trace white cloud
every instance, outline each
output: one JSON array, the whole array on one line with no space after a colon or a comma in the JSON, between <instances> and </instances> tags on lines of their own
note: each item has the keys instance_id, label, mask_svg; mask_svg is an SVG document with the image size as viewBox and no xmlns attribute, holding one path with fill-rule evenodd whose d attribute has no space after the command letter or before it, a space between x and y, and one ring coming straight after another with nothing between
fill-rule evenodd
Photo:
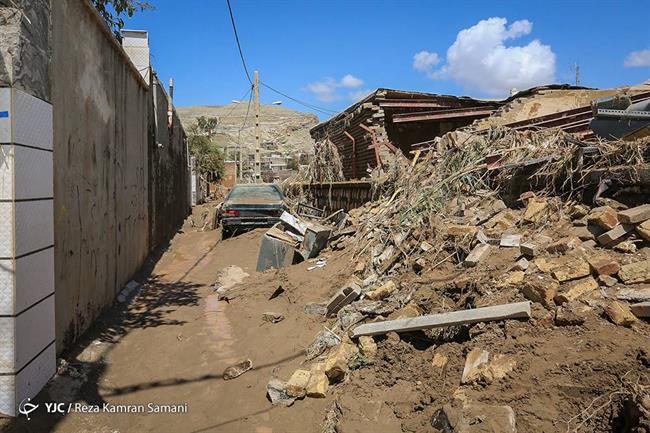
<instances>
[{"instance_id":1,"label":"white cloud","mask_svg":"<svg viewBox=\"0 0 650 433\"><path fill-rule=\"evenodd\" d=\"M342 87L351 88L357 88L362 86L364 82L364 81L350 74L347 74L341 79L340 84Z\"/></svg>"},{"instance_id":2,"label":"white cloud","mask_svg":"<svg viewBox=\"0 0 650 433\"><path fill-rule=\"evenodd\" d=\"M337 99L337 95L335 95L336 88L338 87L338 83L333 78L327 78L320 81L315 82L307 84L307 89L316 96L318 100L326 102L331 102Z\"/></svg>"},{"instance_id":3,"label":"white cloud","mask_svg":"<svg viewBox=\"0 0 650 433\"><path fill-rule=\"evenodd\" d=\"M438 54L424 50L417 53L413 56L413 68L420 71L428 73L432 71L435 66L441 61Z\"/></svg>"},{"instance_id":4,"label":"white cloud","mask_svg":"<svg viewBox=\"0 0 650 433\"><path fill-rule=\"evenodd\" d=\"M307 84L307 90L315 95L316 99L325 102L331 102L344 99L356 100L361 91L366 95L370 91L362 90L352 90L347 93L338 91L341 89L357 89L365 84L363 80L348 73L339 80L330 77L314 82Z\"/></svg>"},{"instance_id":5,"label":"white cloud","mask_svg":"<svg viewBox=\"0 0 650 433\"><path fill-rule=\"evenodd\" d=\"M624 66L629 67L637 67L650 66L650 49L643 49L645 50L634 51L629 54L626 58L624 62Z\"/></svg>"},{"instance_id":6,"label":"white cloud","mask_svg":"<svg viewBox=\"0 0 650 433\"><path fill-rule=\"evenodd\" d=\"M452 79L467 89L495 96L506 96L512 87L520 90L538 85L549 84L555 81L556 57L549 45L544 45L537 39L524 46L506 46L505 41L516 39L531 33L533 25L529 20L516 21L508 26L505 18L494 17L481 21L472 27L459 31L455 41L447 50L446 63L440 69L425 71L431 79Z\"/></svg>"}]
</instances>

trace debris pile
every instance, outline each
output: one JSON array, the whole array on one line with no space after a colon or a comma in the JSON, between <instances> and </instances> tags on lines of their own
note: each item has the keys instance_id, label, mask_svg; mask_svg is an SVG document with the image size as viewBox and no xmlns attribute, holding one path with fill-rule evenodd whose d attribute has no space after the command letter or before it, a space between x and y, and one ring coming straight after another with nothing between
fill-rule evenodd
<instances>
[{"instance_id":1,"label":"debris pile","mask_svg":"<svg viewBox=\"0 0 650 433\"><path fill-rule=\"evenodd\" d=\"M431 367L445 372L450 359L446 352L462 344L466 352L463 374L446 380L456 381L458 390L430 419L430 426L445 432L467 431L475 417L498 418L499 431L515 431L517 408L468 400L464 393L469 386L507 381L520 364L516 356L499 352L500 328L532 333L530 338L545 338L532 329L569 329L593 320L650 336L650 190L642 188L625 189L639 180L650 162L650 139L624 142L597 142L586 145L561 131L521 132L496 128L480 136L455 131L439 138L433 147L407 164L398 158L384 173L373 176L381 198L351 211L339 231L348 233L337 246L351 252L354 259L350 277L326 304L310 304L305 308L324 316L324 329L306 351L309 367L296 371L285 383L274 377L267 388L272 403L288 405L303 397L325 397L335 384L347 381L353 370L362 367L387 368L391 348L401 340L435 349ZM647 410L639 402L648 400L648 376L641 375L635 396L636 424L649 423ZM577 425L600 432L596 413L590 419L574 418L569 430ZM305 235L294 222L288 224L296 234Z\"/></svg>"},{"instance_id":2,"label":"debris pile","mask_svg":"<svg viewBox=\"0 0 650 433\"><path fill-rule=\"evenodd\" d=\"M304 217L298 217L285 211L281 216L279 222L268 230L262 240L256 271L260 272L272 268L279 268L311 259L315 259L322 250L331 242L337 241L351 232L340 230L345 224L347 216L344 212L338 211L326 218L318 218L312 211L316 208L311 208L310 218ZM317 260L309 270L326 267L326 260Z\"/></svg>"}]
</instances>

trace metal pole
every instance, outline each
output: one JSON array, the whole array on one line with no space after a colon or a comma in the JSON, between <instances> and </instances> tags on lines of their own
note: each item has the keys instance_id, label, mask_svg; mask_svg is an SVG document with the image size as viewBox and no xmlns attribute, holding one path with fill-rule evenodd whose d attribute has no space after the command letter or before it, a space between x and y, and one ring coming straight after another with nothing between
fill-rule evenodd
<instances>
[{"instance_id":1,"label":"metal pole","mask_svg":"<svg viewBox=\"0 0 650 433\"><path fill-rule=\"evenodd\" d=\"M254 72L254 87L255 109L255 137L256 141L255 156L255 183L261 183L261 142L260 119L260 107L259 84L259 73L256 69Z\"/></svg>"}]
</instances>

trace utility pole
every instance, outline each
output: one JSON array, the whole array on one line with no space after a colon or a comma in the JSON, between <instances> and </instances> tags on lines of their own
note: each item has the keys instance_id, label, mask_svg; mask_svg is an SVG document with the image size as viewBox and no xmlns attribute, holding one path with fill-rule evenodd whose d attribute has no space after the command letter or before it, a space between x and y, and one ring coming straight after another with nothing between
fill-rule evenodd
<instances>
[{"instance_id":1,"label":"utility pole","mask_svg":"<svg viewBox=\"0 0 650 433\"><path fill-rule=\"evenodd\" d=\"M261 183L261 143L260 120L260 106L259 83L259 73L256 69L254 72L254 83L255 113L255 138L256 142L255 153L255 183Z\"/></svg>"},{"instance_id":2,"label":"utility pole","mask_svg":"<svg viewBox=\"0 0 650 433\"><path fill-rule=\"evenodd\" d=\"M578 63L576 61L575 66L575 85L578 86L579 86L581 81L580 72L580 67Z\"/></svg>"}]
</instances>

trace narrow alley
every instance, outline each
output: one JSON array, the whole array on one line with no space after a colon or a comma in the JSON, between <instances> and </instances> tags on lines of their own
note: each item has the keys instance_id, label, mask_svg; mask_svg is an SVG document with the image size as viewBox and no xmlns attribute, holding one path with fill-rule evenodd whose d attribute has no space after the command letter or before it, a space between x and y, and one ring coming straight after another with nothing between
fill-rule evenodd
<instances>
[{"instance_id":1,"label":"narrow alley","mask_svg":"<svg viewBox=\"0 0 650 433\"><path fill-rule=\"evenodd\" d=\"M262 275L254 273L262 229L222 241L218 231L197 231L187 223L158 259L146 263L152 268L149 275L141 275L145 286L129 303L115 307L97 321L89 333L74 347L57 374L34 403L61 402L94 405L186 405L185 417L181 406L176 413L162 414L156 412L139 415L104 412L95 414L75 412L58 417L39 411L30 421L21 416L9 431L102 432L125 431L247 431L264 433L273 431L300 432L308 425L318 426L325 404L324 400L310 400L307 411L301 417L287 416L287 409L270 406L263 391L271 374L288 374L300 365L304 351L321 326L302 311L303 302L323 298L332 286L331 272L344 263L343 257L328 265L328 270L306 273L307 263L290 270L292 277L290 282L284 270ZM244 359L252 359L252 371L233 381L224 381L222 377L225 368ZM228 303L218 301L214 288L215 282L225 288L237 287L240 298ZM261 315L268 310L282 314L288 319L276 324L264 322ZM267 299L281 285L286 292L271 302Z\"/></svg>"}]
</instances>

